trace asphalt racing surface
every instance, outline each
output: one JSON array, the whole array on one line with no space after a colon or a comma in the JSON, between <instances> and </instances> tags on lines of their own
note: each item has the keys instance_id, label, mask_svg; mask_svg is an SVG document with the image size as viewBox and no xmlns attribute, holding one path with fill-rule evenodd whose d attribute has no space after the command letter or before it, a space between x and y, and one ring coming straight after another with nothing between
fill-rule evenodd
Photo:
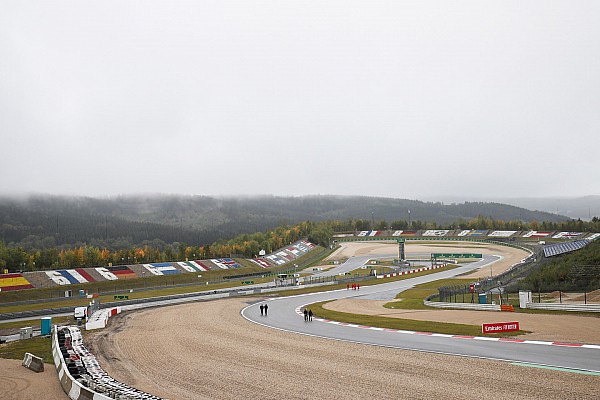
<instances>
[{"instance_id":1,"label":"asphalt racing surface","mask_svg":"<svg viewBox=\"0 0 600 400\"><path fill-rule=\"evenodd\" d=\"M268 300L268 317L260 316L259 303L250 305L242 310L242 315L252 322L273 328L318 337L364 344L435 353L488 359L586 371L600 373L600 346L588 347L577 347L532 341L522 342L500 341L496 339L467 337L461 338L449 335L425 335L420 333L392 331L362 327L341 325L315 320L311 322L305 322L303 317L297 314L297 309L311 303L352 297L375 299L391 299L398 293L419 284L441 279L451 278L476 268L483 268L498 260L499 256L485 256L481 261L461 267L424 276L376 285L362 287L358 290L339 290L287 297ZM370 257L355 257L328 273L333 274L358 268ZM498 314L499 319L511 318Z\"/></svg>"}]
</instances>

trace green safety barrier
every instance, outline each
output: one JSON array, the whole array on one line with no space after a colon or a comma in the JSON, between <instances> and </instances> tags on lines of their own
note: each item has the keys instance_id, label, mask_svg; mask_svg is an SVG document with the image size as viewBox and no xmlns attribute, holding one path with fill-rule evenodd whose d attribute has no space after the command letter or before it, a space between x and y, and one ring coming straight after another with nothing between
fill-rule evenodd
<instances>
[{"instance_id":1,"label":"green safety barrier","mask_svg":"<svg viewBox=\"0 0 600 400\"><path fill-rule=\"evenodd\" d=\"M254 284L254 281L242 281L242 284Z\"/></svg>"},{"instance_id":2,"label":"green safety barrier","mask_svg":"<svg viewBox=\"0 0 600 400\"><path fill-rule=\"evenodd\" d=\"M129 299L128 295L115 295L114 298L114 300L127 300Z\"/></svg>"}]
</instances>

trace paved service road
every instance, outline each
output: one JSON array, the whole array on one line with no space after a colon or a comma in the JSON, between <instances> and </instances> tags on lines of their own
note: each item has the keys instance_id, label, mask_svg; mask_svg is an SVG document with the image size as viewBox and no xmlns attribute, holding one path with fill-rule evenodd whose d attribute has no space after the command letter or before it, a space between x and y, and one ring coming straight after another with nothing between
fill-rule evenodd
<instances>
[{"instance_id":1,"label":"paved service road","mask_svg":"<svg viewBox=\"0 0 600 400\"><path fill-rule=\"evenodd\" d=\"M410 288L415 285L440 279L450 278L473 269L474 264L425 276L371 286L365 286L357 290L337 290L268 300L269 308L269 317L261 317L258 303L244 308L241 314L248 320L273 328L326 338L382 346L421 351L533 364L600 372L600 348L587 348L552 345L548 342L518 343L507 341L449 337L449 335L426 335L339 325L316 320L307 324L303 317L296 313L297 308L316 302L353 297L363 297L376 298L381 295L389 296ZM498 260L498 256L487 256L476 264L480 269Z\"/></svg>"}]
</instances>

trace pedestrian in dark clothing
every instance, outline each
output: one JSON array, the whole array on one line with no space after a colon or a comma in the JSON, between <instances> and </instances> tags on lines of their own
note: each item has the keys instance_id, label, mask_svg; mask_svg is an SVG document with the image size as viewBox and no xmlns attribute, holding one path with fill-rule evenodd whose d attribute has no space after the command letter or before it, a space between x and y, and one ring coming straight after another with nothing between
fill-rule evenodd
<instances>
[{"instance_id":1,"label":"pedestrian in dark clothing","mask_svg":"<svg viewBox=\"0 0 600 400\"><path fill-rule=\"evenodd\" d=\"M304 320L307 321L308 321L308 312L305 308L304 310Z\"/></svg>"},{"instance_id":2,"label":"pedestrian in dark clothing","mask_svg":"<svg viewBox=\"0 0 600 400\"><path fill-rule=\"evenodd\" d=\"M268 305L266 303L264 306L264 315L267 316Z\"/></svg>"},{"instance_id":3,"label":"pedestrian in dark clothing","mask_svg":"<svg viewBox=\"0 0 600 400\"><path fill-rule=\"evenodd\" d=\"M260 308L261 317L263 315L264 311L264 307L261 303Z\"/></svg>"},{"instance_id":4,"label":"pedestrian in dark clothing","mask_svg":"<svg viewBox=\"0 0 600 400\"><path fill-rule=\"evenodd\" d=\"M312 321L313 319L313 313L311 309L310 311L309 309L308 314L309 321Z\"/></svg>"}]
</instances>

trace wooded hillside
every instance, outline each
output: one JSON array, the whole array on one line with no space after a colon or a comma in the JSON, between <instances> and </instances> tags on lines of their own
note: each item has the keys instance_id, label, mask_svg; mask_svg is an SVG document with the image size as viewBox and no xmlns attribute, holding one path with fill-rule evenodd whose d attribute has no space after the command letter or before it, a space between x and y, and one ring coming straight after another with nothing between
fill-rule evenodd
<instances>
[{"instance_id":1,"label":"wooded hillside","mask_svg":"<svg viewBox=\"0 0 600 400\"><path fill-rule=\"evenodd\" d=\"M381 227L395 222L416 225L415 229L430 227L456 227L478 217L504 221L544 221L555 222L566 221L566 217L495 203L483 203L479 202L456 204L428 203L413 200L365 197L317 196L293 197L277 197L273 196L226 198L199 196L131 196L99 199L83 197L34 196L24 199L0 198L0 240L30 248L39 248L87 243L109 248L115 248L126 244L133 245L146 241L159 240L168 243L208 244L243 233L261 232L285 224L294 224L301 221L350 220L362 221L356 229L369 229L372 225Z\"/></svg>"}]
</instances>

